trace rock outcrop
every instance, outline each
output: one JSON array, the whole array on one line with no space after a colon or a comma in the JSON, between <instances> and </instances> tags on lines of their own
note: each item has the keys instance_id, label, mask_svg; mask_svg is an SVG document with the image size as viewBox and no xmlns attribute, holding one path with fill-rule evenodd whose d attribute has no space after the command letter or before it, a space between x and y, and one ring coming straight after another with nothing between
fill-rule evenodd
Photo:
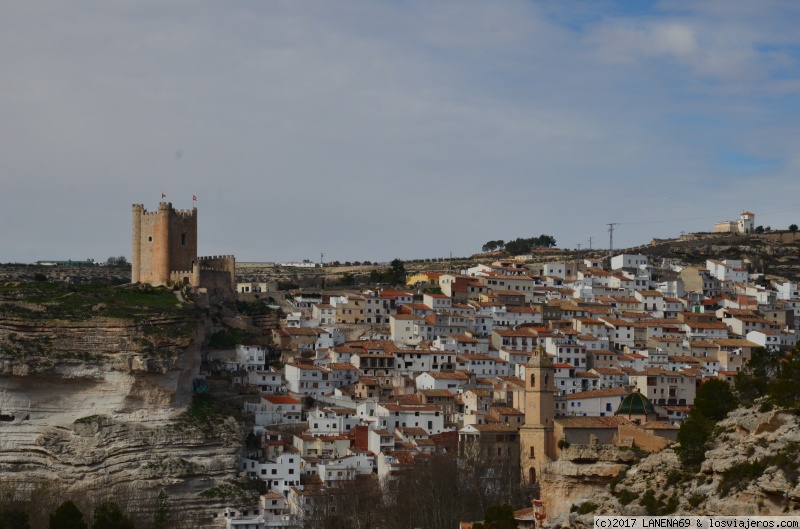
<instances>
[{"instance_id":1,"label":"rock outcrop","mask_svg":"<svg viewBox=\"0 0 800 529\"><path fill-rule=\"evenodd\" d=\"M568 523L574 527L592 527L594 515L618 515L642 516L655 513L685 515L796 515L800 508L800 485L798 481L800 461L800 416L796 410L779 410L764 412L750 408L736 410L717 425L713 444L700 468L686 469L671 448L641 459L611 482L600 482L593 488L586 485L596 473L590 472L583 482L572 472L562 472L555 466L549 479L557 485L546 496L569 498L576 510L583 505L581 512L556 515L548 519L546 526L557 527ZM551 512L564 512L564 500L554 499L554 506L562 508Z\"/></svg>"},{"instance_id":2,"label":"rock outcrop","mask_svg":"<svg viewBox=\"0 0 800 529\"><path fill-rule=\"evenodd\" d=\"M44 485L60 487L65 493L123 500L127 511L146 519L160 491L166 492L175 519L180 519L194 527L213 527L212 516L226 505L226 499L240 491L235 487L236 463L245 433L243 423L218 412L209 414L192 406L193 382L199 371L200 349L207 333L207 319L198 312L183 309L172 314L155 312L147 317L112 318L89 314L81 318L38 317L34 309L16 304L14 311L29 311L32 317L9 316L8 311L0 318L0 479L21 498ZM102 315L103 307L94 306L91 311Z\"/></svg>"}]
</instances>

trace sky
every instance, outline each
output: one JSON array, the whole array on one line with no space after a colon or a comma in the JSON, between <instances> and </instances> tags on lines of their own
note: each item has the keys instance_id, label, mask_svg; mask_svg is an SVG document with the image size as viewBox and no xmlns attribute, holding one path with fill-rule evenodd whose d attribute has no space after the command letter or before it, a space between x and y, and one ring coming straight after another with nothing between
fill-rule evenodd
<instances>
[{"instance_id":1,"label":"sky","mask_svg":"<svg viewBox=\"0 0 800 529\"><path fill-rule=\"evenodd\" d=\"M550 234L565 248L608 248L608 223L613 223L616 249L693 231L710 231L717 220L734 220L745 210L756 213L756 224L782 229L800 220L800 3L793 0L533 1L410 0L272 1L158 0L0 2L0 263L131 256L131 203L155 210L163 192L176 209L198 207L200 255L234 254L238 261L359 260L378 261L472 255L487 241Z\"/></svg>"}]
</instances>

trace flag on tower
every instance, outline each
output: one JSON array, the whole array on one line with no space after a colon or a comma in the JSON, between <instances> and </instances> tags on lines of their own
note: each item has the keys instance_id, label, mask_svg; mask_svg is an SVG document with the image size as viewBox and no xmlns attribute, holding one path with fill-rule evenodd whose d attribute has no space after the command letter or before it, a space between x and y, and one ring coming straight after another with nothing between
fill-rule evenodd
<instances>
[{"instance_id":1,"label":"flag on tower","mask_svg":"<svg viewBox=\"0 0 800 529\"><path fill-rule=\"evenodd\" d=\"M193 201L197 201L197 195L193 195Z\"/></svg>"},{"instance_id":2,"label":"flag on tower","mask_svg":"<svg viewBox=\"0 0 800 529\"><path fill-rule=\"evenodd\" d=\"M166 198L166 196L162 191L162 196L161 194L162 199Z\"/></svg>"}]
</instances>

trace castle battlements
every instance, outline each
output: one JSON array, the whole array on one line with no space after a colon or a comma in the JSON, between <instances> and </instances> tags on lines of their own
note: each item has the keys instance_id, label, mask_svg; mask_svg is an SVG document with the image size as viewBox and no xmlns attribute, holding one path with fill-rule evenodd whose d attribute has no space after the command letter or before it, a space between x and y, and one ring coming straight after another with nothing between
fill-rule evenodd
<instances>
[{"instance_id":1,"label":"castle battlements","mask_svg":"<svg viewBox=\"0 0 800 529\"><path fill-rule=\"evenodd\" d=\"M207 288L225 296L232 296L235 290L235 257L231 255L197 256L197 208L182 210L174 210L171 202L160 202L156 211L147 211L143 204L132 204L132 245L132 283L145 283L157 286L183 285Z\"/></svg>"},{"instance_id":2,"label":"castle battlements","mask_svg":"<svg viewBox=\"0 0 800 529\"><path fill-rule=\"evenodd\" d=\"M160 202L156 211L148 211L143 204L133 204L132 208L135 214L147 217L155 217L161 214L162 215L167 214L174 215L186 219L196 216L197 208L176 210L172 208L172 204L168 202Z\"/></svg>"}]
</instances>

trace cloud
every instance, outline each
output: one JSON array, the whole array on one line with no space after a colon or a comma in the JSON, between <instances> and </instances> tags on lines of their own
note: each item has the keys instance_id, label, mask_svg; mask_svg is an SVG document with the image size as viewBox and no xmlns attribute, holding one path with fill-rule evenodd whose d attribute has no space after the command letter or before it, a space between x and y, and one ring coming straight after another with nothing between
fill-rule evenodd
<instances>
[{"instance_id":1,"label":"cloud","mask_svg":"<svg viewBox=\"0 0 800 529\"><path fill-rule=\"evenodd\" d=\"M338 260L378 260L472 253L487 240L550 233L566 246L604 237L604 222L643 220L650 216L691 219L711 206L702 191L712 181L723 209L766 209L774 197L741 193L746 184L733 165L720 163L720 153L746 153L754 159L776 161L759 173L759 184L786 197L799 190L795 179L798 93L797 37L786 31L800 16L776 3L758 14L738 0L728 12L721 4L665 2L629 10L624 3L519 2L250 2L109 3L92 9L53 3L10 3L0 7L0 150L2 244L0 261L117 256L128 252L131 202L154 208L163 190L177 207L191 207L191 194L198 194L202 253L235 253L242 260L314 259L319 252ZM708 226L689 223L626 225L614 234L620 244L638 244L650 238Z\"/></svg>"}]
</instances>

